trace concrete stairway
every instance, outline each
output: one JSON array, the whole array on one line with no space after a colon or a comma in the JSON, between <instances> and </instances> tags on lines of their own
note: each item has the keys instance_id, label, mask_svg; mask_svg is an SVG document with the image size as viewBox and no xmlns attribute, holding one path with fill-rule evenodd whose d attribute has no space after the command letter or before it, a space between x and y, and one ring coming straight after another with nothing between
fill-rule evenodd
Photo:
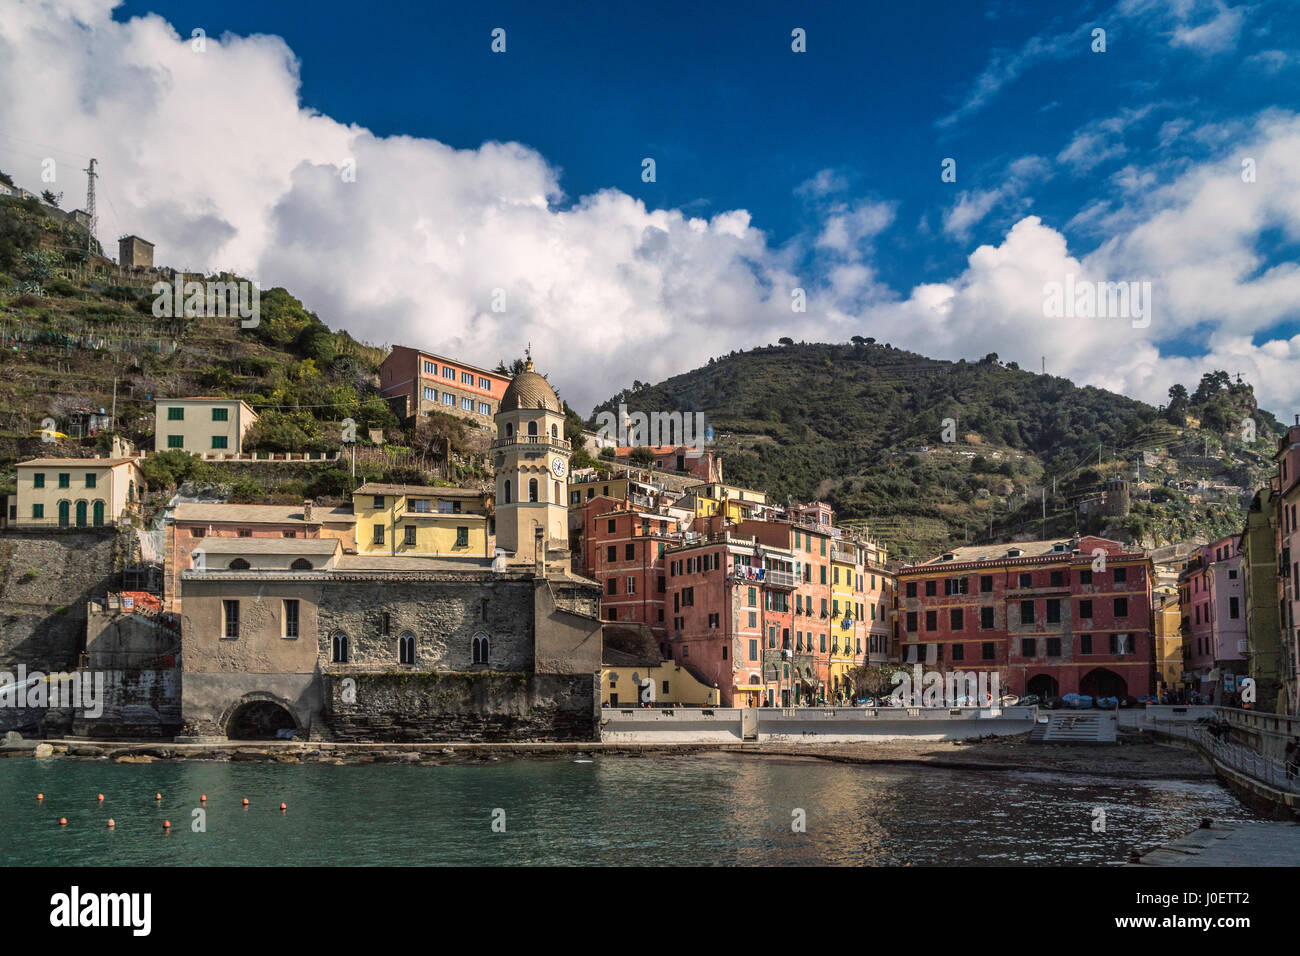
<instances>
[{"instance_id":1,"label":"concrete stairway","mask_svg":"<svg viewBox=\"0 0 1300 956\"><path fill-rule=\"evenodd\" d=\"M1029 738L1031 742L1044 743L1114 743L1117 738L1117 724L1114 711L1099 711L1077 711L1046 712L1048 723L1037 723Z\"/></svg>"}]
</instances>

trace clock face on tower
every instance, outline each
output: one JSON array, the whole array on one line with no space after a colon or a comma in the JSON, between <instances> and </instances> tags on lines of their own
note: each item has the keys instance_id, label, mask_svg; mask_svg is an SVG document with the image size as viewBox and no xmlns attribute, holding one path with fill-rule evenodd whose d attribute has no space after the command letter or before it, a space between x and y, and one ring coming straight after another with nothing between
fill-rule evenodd
<instances>
[{"instance_id":1,"label":"clock face on tower","mask_svg":"<svg viewBox=\"0 0 1300 956\"><path fill-rule=\"evenodd\" d=\"M551 469L554 475L558 478L564 475L566 468L566 464L563 458L559 457L552 458Z\"/></svg>"}]
</instances>

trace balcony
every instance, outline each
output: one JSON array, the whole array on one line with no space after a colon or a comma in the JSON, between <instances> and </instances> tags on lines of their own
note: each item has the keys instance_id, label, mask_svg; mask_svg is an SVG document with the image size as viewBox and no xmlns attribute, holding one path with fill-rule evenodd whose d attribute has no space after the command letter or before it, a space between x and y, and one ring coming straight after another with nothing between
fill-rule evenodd
<instances>
[{"instance_id":1,"label":"balcony","mask_svg":"<svg viewBox=\"0 0 1300 956\"><path fill-rule=\"evenodd\" d=\"M798 586L798 582L789 571L775 571L770 568L754 568L754 575L762 571L762 578L752 578L743 571L732 571L731 580L736 581L747 581L751 584L765 584L771 588L780 588L786 591L794 591Z\"/></svg>"},{"instance_id":2,"label":"balcony","mask_svg":"<svg viewBox=\"0 0 1300 956\"><path fill-rule=\"evenodd\" d=\"M571 443L564 439L541 435L513 435L515 436L497 438L492 443L492 449L499 450L519 446L544 451L550 449L561 450L567 452L571 449Z\"/></svg>"}]
</instances>

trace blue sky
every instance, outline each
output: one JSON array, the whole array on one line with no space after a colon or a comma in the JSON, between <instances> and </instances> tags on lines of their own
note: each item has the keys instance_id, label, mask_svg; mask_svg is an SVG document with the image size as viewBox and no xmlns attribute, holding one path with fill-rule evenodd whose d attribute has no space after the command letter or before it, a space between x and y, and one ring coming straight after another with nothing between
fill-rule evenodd
<instances>
[{"instance_id":1,"label":"blue sky","mask_svg":"<svg viewBox=\"0 0 1300 956\"><path fill-rule=\"evenodd\" d=\"M1155 103L1157 116L1126 141L1134 156L1157 156L1159 123L1190 114L1201 120L1234 117L1289 100L1300 81L1300 68L1266 74L1241 68L1252 51L1300 47L1300 10L1276 3L1267 36L1244 40L1234 55L1207 57L1190 48L1169 48L1143 25L1113 17L1109 5L1064 3L681 3L629 4L396 2L377 10L335 0L313 4L311 16L292 3L129 0L114 14L118 20L154 11L183 29L201 25L210 33L271 33L283 37L301 61L303 105L382 135L423 136L465 149L489 140L516 140L538 150L564 172L561 185L570 199L614 186L658 208L680 208L699 213L743 207L780 244L816 218L795 189L824 168L841 173L854 194L898 201L899 222L939 221L955 190L937 172L944 157L958 159L958 189L998 188L1005 180L1007 164L1024 155L1056 156L1084 123ZM964 261L968 248L902 229L879 254L899 288L947 276ZM1103 194L1118 162L1103 161L1084 174L1059 176L1030 195L1033 210L1074 239L1069 220L1090 201ZM1012 60L1035 38L1071 35L1075 40L1059 52L1033 59L980 107L955 117L992 58ZM972 234L993 241L1019 216L1010 208L989 216ZM488 34L497 26L507 29L507 57L490 53ZM797 26L807 30L809 54L792 55L790 33ZM1107 28L1107 53L1090 51L1093 27ZM641 159L656 157L657 182L641 182Z\"/></svg>"},{"instance_id":2,"label":"blue sky","mask_svg":"<svg viewBox=\"0 0 1300 956\"><path fill-rule=\"evenodd\" d=\"M1125 0L1114 3L708 4L312 4L130 0L114 8L105 0L53 0L84 47L83 83L57 83L45 112L80 111L77 122L59 124L0 106L0 164L21 167L23 142L101 156L112 206L108 231L154 231L163 258L205 269L224 261L296 292L328 322L376 341L410 340L485 362L516 353L525 341L568 341L548 357L570 396L593 403L636 378L658 378L702 363L709 354L774 341L779 334L839 341L861 332L946 359L992 352L1071 377L1158 401L1170 383L1236 362L1283 414L1294 397L1281 372L1296 350L1298 214L1286 201L1300 161L1279 166L1297 132L1293 93L1300 78L1300 21L1293 3ZM1106 280L1154 281L1162 308L1150 329L1058 328L1041 316L1042 280L1065 270ZM35 0L18 0L33 16L1 32L0 70L36 63ZM155 131L168 128L202 141L205 120L221 146L172 158ZM392 275L323 267L355 242ZM1263 165L1235 221L1240 160L1250 153ZM320 173L354 156L363 189L346 190ZM482 305L493 287L512 291L511 315L495 316ZM142 77L151 96L102 80L115 67ZM673 347L684 330L704 327L694 356ZM790 314L789 288L809 291L809 313ZM203 56L185 55L199 26L213 44ZM507 53L490 52L492 28L507 30ZM807 30L807 53L791 51L792 28ZM641 182L642 158L655 158L657 182ZM941 182L940 162L956 159L957 182ZM222 163L193 178L180 163ZM220 180L238 167L244 195ZM1105 29L1106 52L1093 52L1093 29ZM602 327L585 350L573 333ZM177 123L177 108L202 114ZM608 374L591 382L593 361Z\"/></svg>"}]
</instances>

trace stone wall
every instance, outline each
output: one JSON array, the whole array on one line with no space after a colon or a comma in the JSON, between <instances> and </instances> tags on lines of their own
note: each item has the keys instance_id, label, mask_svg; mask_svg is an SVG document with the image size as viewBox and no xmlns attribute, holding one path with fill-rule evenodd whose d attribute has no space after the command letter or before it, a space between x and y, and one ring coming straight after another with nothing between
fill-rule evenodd
<instances>
[{"instance_id":1,"label":"stone wall","mask_svg":"<svg viewBox=\"0 0 1300 956\"><path fill-rule=\"evenodd\" d=\"M533 583L526 580L485 580L478 582L468 581L332 580L321 589L318 613L319 660L332 662L332 641L337 634L346 634L350 645L349 663L361 668L399 667L399 640L406 633L414 637L416 645L415 668L466 671L477 669L508 672L531 672L534 667L533 626ZM489 641L489 661L486 666L473 664L473 639L485 635ZM388 633L383 633L383 616L389 615Z\"/></svg>"},{"instance_id":2,"label":"stone wall","mask_svg":"<svg viewBox=\"0 0 1300 956\"><path fill-rule=\"evenodd\" d=\"M165 662L157 660L167 655L179 656L181 641L179 629L168 627L161 620L141 613L107 610L95 601L86 607L87 623L85 642L89 668L100 670L156 666Z\"/></svg>"},{"instance_id":3,"label":"stone wall","mask_svg":"<svg viewBox=\"0 0 1300 956\"><path fill-rule=\"evenodd\" d=\"M10 529L0 534L0 664L26 664L29 669L52 671L74 667L85 641L88 602L105 596L114 582L116 532L111 529L48 530L39 532L23 532Z\"/></svg>"},{"instance_id":4,"label":"stone wall","mask_svg":"<svg viewBox=\"0 0 1300 956\"><path fill-rule=\"evenodd\" d=\"M17 730L30 735L57 736L73 735L117 739L170 739L181 727L181 686L178 669L133 669L95 669L76 672L82 681L89 680L102 687L102 694L97 690L97 701L82 698L80 707L62 706L25 706L0 708L0 730ZM24 701L31 702L31 686L18 691ZM44 691L44 702L53 702L48 683ZM61 693L71 692L68 684L61 684Z\"/></svg>"},{"instance_id":5,"label":"stone wall","mask_svg":"<svg viewBox=\"0 0 1300 956\"><path fill-rule=\"evenodd\" d=\"M72 715L71 732L79 736L119 739L144 737L170 739L181 728L181 676L178 668L163 669L136 669L93 671L105 675L105 696L102 712L98 718L91 718L78 711Z\"/></svg>"},{"instance_id":6,"label":"stone wall","mask_svg":"<svg viewBox=\"0 0 1300 956\"><path fill-rule=\"evenodd\" d=\"M226 736L232 717L244 706L259 701L269 701L282 707L291 714L302 739L320 736L319 715L321 710L320 679L313 674L195 673L182 673L183 726L180 733L183 738L218 738Z\"/></svg>"},{"instance_id":7,"label":"stone wall","mask_svg":"<svg viewBox=\"0 0 1300 956\"><path fill-rule=\"evenodd\" d=\"M330 674L324 675L326 711L323 718L328 738L337 741L450 742L511 742L597 740L599 674L529 676L523 673L482 672L437 674L426 671L404 672Z\"/></svg>"}]
</instances>

